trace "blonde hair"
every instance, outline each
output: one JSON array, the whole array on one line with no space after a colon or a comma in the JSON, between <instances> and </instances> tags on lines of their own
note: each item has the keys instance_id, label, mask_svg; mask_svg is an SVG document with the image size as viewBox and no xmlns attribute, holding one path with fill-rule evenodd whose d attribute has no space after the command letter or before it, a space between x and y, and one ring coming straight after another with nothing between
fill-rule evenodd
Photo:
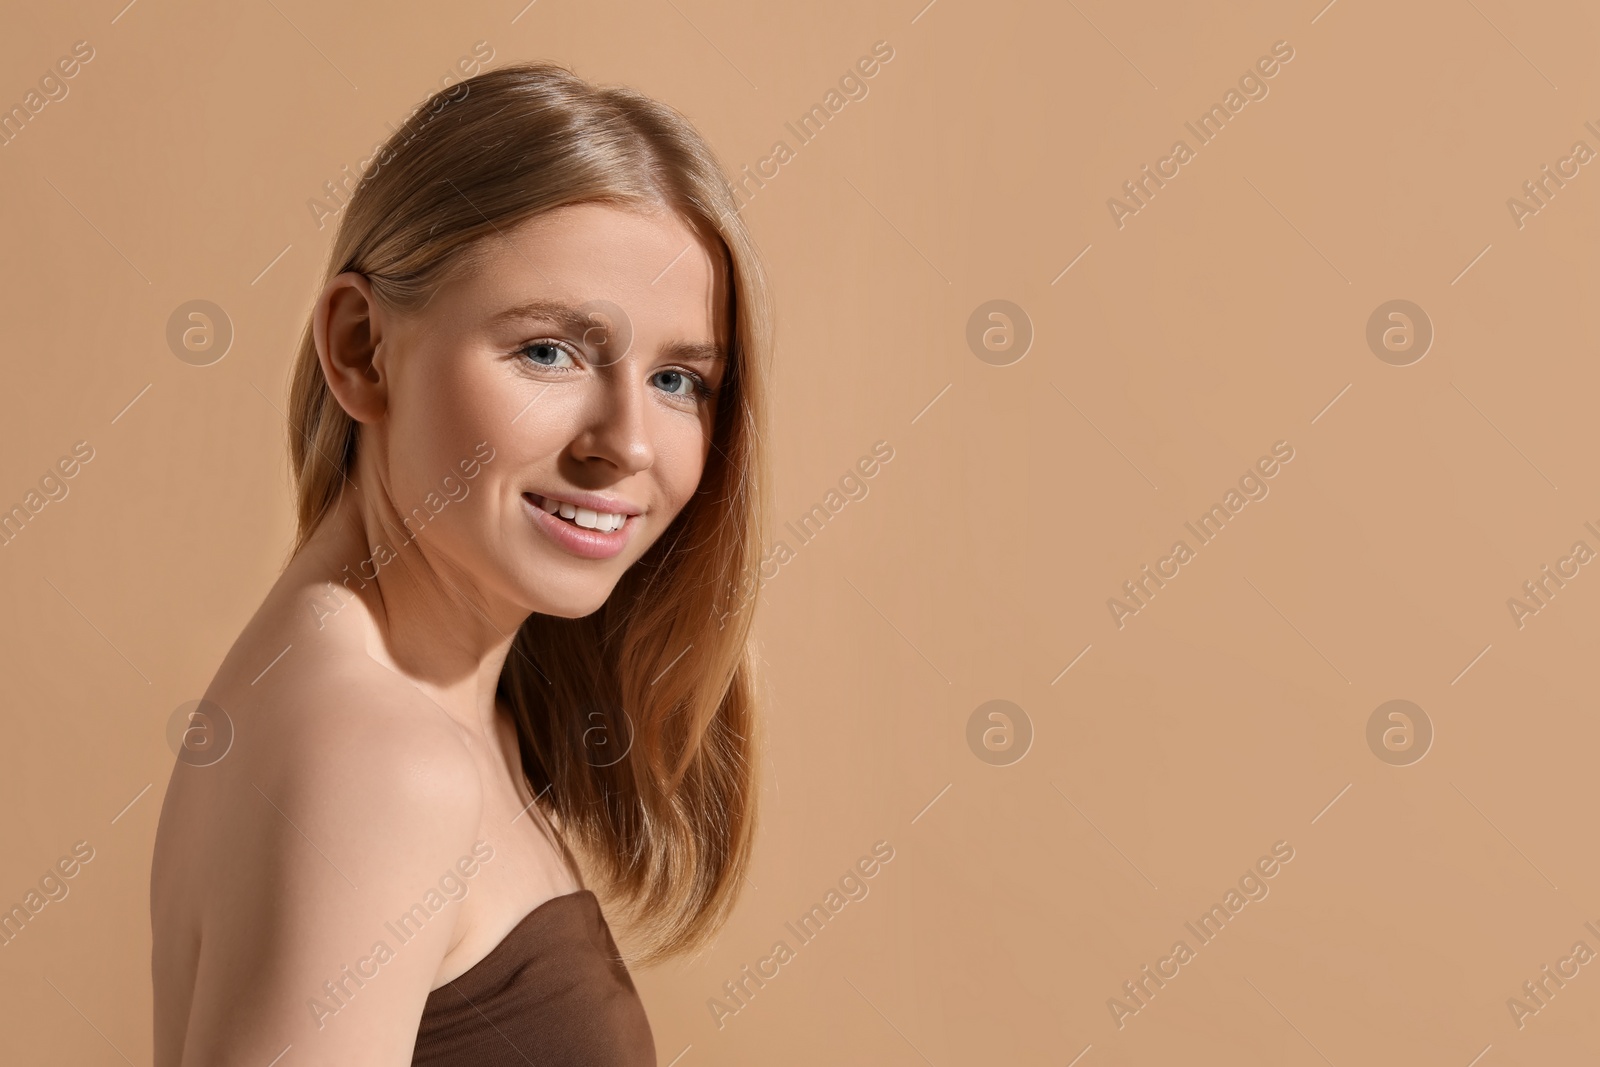
<instances>
[{"instance_id":1,"label":"blonde hair","mask_svg":"<svg viewBox=\"0 0 1600 1067\"><path fill-rule=\"evenodd\" d=\"M499 695L513 710L525 776L535 796L545 793L563 852L579 851L608 901L619 906L638 960L647 963L706 945L731 910L751 855L757 803L757 654L751 640L750 577L758 570L769 507L764 439L772 325L765 272L725 176L708 145L682 114L627 87L595 87L558 64L526 63L491 70L429 97L373 158L341 216L323 283L348 270L365 275L379 304L404 311L422 307L441 283L472 264L478 244L545 210L592 201L641 210L669 209L725 261L731 286L732 352L718 397L711 451L697 493L595 613L576 619L534 614L520 627L500 678ZM309 320L300 339L291 387L289 441L298 499L297 554L338 500L356 455L359 425L336 402L321 371Z\"/></svg>"}]
</instances>

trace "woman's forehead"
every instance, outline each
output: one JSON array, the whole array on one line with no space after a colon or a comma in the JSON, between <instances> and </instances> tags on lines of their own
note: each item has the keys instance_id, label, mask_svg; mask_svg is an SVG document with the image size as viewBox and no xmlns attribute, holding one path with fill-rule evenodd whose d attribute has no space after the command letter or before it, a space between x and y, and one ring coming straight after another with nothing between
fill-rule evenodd
<instances>
[{"instance_id":1,"label":"woman's forehead","mask_svg":"<svg viewBox=\"0 0 1600 1067\"><path fill-rule=\"evenodd\" d=\"M484 237L470 268L449 283L440 298L490 325L561 314L563 309L584 310L592 305L621 310L636 331L683 333L681 340L727 347L729 276L722 256L714 253L672 213L647 214L600 204L579 204L560 208L523 221L511 229Z\"/></svg>"}]
</instances>

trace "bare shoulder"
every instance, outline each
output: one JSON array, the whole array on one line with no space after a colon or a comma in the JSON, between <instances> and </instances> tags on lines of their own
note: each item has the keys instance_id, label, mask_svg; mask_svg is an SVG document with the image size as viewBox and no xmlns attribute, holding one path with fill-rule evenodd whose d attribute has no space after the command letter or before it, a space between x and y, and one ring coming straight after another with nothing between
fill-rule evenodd
<instances>
[{"instance_id":1,"label":"bare shoulder","mask_svg":"<svg viewBox=\"0 0 1600 1067\"><path fill-rule=\"evenodd\" d=\"M369 663L331 666L297 675L289 672L251 709L238 734L245 761L261 774L315 799L327 790L337 802L376 809L377 805L360 805L362 795L389 802L417 803L443 820L454 814L465 823L476 825L481 796L475 763L458 726L420 690L380 665Z\"/></svg>"},{"instance_id":2,"label":"bare shoulder","mask_svg":"<svg viewBox=\"0 0 1600 1067\"><path fill-rule=\"evenodd\" d=\"M446 908L425 924L407 925L403 942L392 925L464 857L471 857L483 807L482 781L458 727L419 690L364 656L300 662L251 692L220 677L216 695L235 731L228 755L209 766L177 764L163 810L152 887L153 932L170 954L168 996L188 1003L181 1063L268 1062L291 1043L308 1054L302 1062L336 1062L359 1051L363 1062L406 1064L426 996L455 935L456 909ZM156 957L157 997L162 996L162 960ZM173 945L189 945L188 959Z\"/></svg>"},{"instance_id":3,"label":"bare shoulder","mask_svg":"<svg viewBox=\"0 0 1600 1067\"><path fill-rule=\"evenodd\" d=\"M326 823L330 835L356 837L347 856L354 865L364 865L399 849L441 838L457 843L480 823L482 783L460 728L416 686L362 655L339 660L329 658L280 668L268 684L247 695L236 682L219 690L234 735L228 755L214 766L187 768L191 780L210 779L210 800L220 803L226 795L245 803L221 806L212 814L210 836L221 835L239 847L235 834L265 817L262 803L285 821Z\"/></svg>"}]
</instances>

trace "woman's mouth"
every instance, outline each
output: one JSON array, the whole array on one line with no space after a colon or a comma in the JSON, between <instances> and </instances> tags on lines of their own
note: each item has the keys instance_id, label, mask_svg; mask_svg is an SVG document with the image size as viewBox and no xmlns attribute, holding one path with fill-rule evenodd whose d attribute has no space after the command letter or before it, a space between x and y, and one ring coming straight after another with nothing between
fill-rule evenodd
<instances>
[{"instance_id":1,"label":"woman's mouth","mask_svg":"<svg viewBox=\"0 0 1600 1067\"><path fill-rule=\"evenodd\" d=\"M607 559L620 554L626 547L636 526L635 515L618 512L606 512L580 507L569 502L555 500L531 492L522 494L522 498L534 524L559 547L574 555L588 559Z\"/></svg>"},{"instance_id":2,"label":"woman's mouth","mask_svg":"<svg viewBox=\"0 0 1600 1067\"><path fill-rule=\"evenodd\" d=\"M624 524L628 516L624 514L600 512L539 496L535 494L529 494L537 505L548 514L554 515L577 526L603 533L610 533L620 529Z\"/></svg>"}]
</instances>

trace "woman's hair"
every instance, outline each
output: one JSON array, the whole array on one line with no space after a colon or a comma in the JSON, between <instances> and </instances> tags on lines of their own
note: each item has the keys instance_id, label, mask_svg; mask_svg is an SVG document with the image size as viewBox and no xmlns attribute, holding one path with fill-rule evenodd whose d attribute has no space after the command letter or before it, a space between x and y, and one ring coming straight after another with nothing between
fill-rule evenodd
<instances>
[{"instance_id":1,"label":"woman's hair","mask_svg":"<svg viewBox=\"0 0 1600 1067\"><path fill-rule=\"evenodd\" d=\"M757 654L751 639L752 600L769 506L764 446L766 374L773 330L764 269L724 174L708 145L682 114L629 88L593 86L558 64L527 63L487 71L431 96L371 158L340 219L323 283L348 270L365 275L380 306L404 312L420 309L443 282L473 264L475 253L522 221L563 205L600 202L627 209L672 211L726 263L733 348L718 397L711 451L697 493L593 615L575 619L534 614L519 628L500 678L498 695L513 711L527 783L553 813L563 854L580 853L608 899L619 906L640 960L648 963L704 945L727 918L750 858L757 800ZM360 427L336 402L321 371L309 320L301 336L291 388L289 442L298 499L297 554L339 499L355 459Z\"/></svg>"}]
</instances>

